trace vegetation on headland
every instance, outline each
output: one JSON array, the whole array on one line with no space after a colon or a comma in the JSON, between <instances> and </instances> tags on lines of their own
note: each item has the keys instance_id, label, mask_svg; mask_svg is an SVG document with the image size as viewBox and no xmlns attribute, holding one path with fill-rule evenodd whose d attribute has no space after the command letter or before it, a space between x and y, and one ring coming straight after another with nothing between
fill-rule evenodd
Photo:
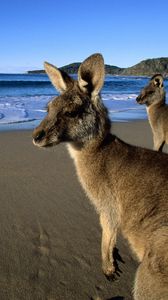
<instances>
[{"instance_id":1,"label":"vegetation on headland","mask_svg":"<svg viewBox=\"0 0 168 300\"><path fill-rule=\"evenodd\" d=\"M157 73L161 73L164 76L168 76L168 57L158 58L144 60L137 64L131 67L126 68L122 68L115 66L105 64L105 70L106 74L116 75L135 76L151 76ZM70 74L76 74L81 63L77 62L61 67L60 69ZM34 71L28 71L29 74L42 74L46 72L43 70L36 70Z\"/></svg>"},{"instance_id":2,"label":"vegetation on headland","mask_svg":"<svg viewBox=\"0 0 168 300\"><path fill-rule=\"evenodd\" d=\"M166 58L160 58L150 59L144 60L137 64L129 68L125 68L122 72L122 75L141 75L145 76L145 75L149 76L153 75L157 73L161 73L164 76L168 76L168 57Z\"/></svg>"}]
</instances>

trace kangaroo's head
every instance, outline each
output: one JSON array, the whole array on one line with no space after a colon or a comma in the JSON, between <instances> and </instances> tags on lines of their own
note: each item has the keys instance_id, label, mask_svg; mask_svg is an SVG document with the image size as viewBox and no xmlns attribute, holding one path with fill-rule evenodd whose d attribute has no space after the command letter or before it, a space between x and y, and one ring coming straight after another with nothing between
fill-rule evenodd
<instances>
[{"instance_id":1,"label":"kangaroo's head","mask_svg":"<svg viewBox=\"0 0 168 300\"><path fill-rule=\"evenodd\" d=\"M94 54L86 59L79 67L78 76L78 80L73 80L69 75L48 63L45 63L45 69L52 83L61 94L48 103L48 113L37 128L33 131L33 143L37 146L42 147L51 146L63 142L73 142L84 143L97 136L105 133L110 127L106 109L103 105L99 93L102 87L104 80L104 62L101 54Z\"/></svg>"},{"instance_id":2,"label":"kangaroo's head","mask_svg":"<svg viewBox=\"0 0 168 300\"><path fill-rule=\"evenodd\" d=\"M163 82L163 76L160 74L155 74L150 80L148 85L142 90L140 94L136 99L136 101L140 104L145 104L148 106L152 105L153 104L164 103L165 101L165 92Z\"/></svg>"}]
</instances>

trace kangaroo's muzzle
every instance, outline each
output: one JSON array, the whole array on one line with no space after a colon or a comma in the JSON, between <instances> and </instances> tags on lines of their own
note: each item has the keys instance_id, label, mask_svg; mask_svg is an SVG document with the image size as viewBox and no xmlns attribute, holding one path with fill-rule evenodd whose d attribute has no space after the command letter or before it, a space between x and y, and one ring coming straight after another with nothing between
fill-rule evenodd
<instances>
[{"instance_id":1,"label":"kangaroo's muzzle","mask_svg":"<svg viewBox=\"0 0 168 300\"><path fill-rule=\"evenodd\" d=\"M140 104L144 104L143 98L139 95L136 99L137 103Z\"/></svg>"}]
</instances>

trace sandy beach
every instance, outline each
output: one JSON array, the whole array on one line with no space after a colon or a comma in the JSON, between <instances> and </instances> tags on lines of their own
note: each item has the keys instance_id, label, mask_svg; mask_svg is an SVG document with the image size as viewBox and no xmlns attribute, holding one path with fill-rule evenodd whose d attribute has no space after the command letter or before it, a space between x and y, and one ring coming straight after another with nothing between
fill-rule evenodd
<instances>
[{"instance_id":1,"label":"sandy beach","mask_svg":"<svg viewBox=\"0 0 168 300\"><path fill-rule=\"evenodd\" d=\"M119 236L117 246L125 263L119 264L122 271L120 279L114 282L108 282L102 273L100 249L101 233L98 217L78 182L74 166L65 146L61 145L47 150L39 149L32 144L31 131L0 132L1 145L0 150L0 270L0 300L80 300L95 299L99 296L104 299L119 299L132 299L131 292L137 264L125 241ZM152 137L151 130L147 121L139 121L128 123L114 123L111 130L126 142L136 145L152 148Z\"/></svg>"}]
</instances>

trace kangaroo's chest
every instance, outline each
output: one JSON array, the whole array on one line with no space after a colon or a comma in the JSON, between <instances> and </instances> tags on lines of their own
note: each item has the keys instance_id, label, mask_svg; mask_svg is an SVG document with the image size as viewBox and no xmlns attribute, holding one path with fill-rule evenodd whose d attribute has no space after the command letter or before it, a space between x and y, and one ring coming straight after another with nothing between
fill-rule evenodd
<instances>
[{"instance_id":1,"label":"kangaroo's chest","mask_svg":"<svg viewBox=\"0 0 168 300\"><path fill-rule=\"evenodd\" d=\"M148 116L148 119L151 127L154 132L160 127L161 119L162 111L159 109L151 106L150 108L150 106L146 108Z\"/></svg>"},{"instance_id":2,"label":"kangaroo's chest","mask_svg":"<svg viewBox=\"0 0 168 300\"><path fill-rule=\"evenodd\" d=\"M82 186L90 200L92 202L96 209L99 213L103 210L105 210L105 209L110 211L114 205L114 201L113 200L115 196L115 192L113 188L111 187L113 186L112 181L112 177L109 185L109 179L106 170L105 166L104 166L100 163L96 157L92 158L87 158L81 157L75 160L76 171L77 171L78 178Z\"/></svg>"}]
</instances>

